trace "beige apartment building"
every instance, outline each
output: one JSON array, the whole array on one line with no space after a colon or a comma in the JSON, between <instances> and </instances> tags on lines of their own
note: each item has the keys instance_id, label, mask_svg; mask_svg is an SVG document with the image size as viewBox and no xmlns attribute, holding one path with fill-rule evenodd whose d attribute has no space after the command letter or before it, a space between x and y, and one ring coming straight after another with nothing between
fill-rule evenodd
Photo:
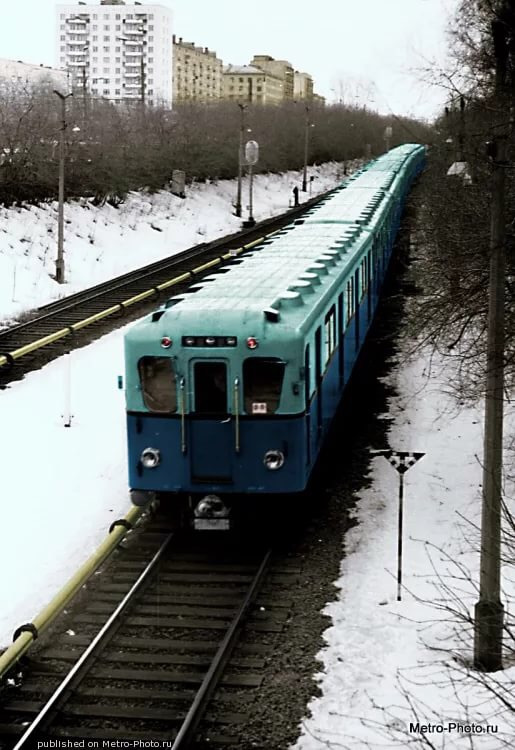
<instances>
[{"instance_id":1,"label":"beige apartment building","mask_svg":"<svg viewBox=\"0 0 515 750\"><path fill-rule=\"evenodd\" d=\"M181 37L177 38L173 34L173 100L178 103L192 101L204 103L219 99L222 94L222 83L223 67L222 60L217 57L215 52L210 50L206 47L195 46L195 42L185 42Z\"/></svg>"},{"instance_id":2,"label":"beige apartment building","mask_svg":"<svg viewBox=\"0 0 515 750\"><path fill-rule=\"evenodd\" d=\"M311 76L305 72L295 71L294 74L294 96L295 100L313 100L313 80Z\"/></svg>"},{"instance_id":3,"label":"beige apartment building","mask_svg":"<svg viewBox=\"0 0 515 750\"><path fill-rule=\"evenodd\" d=\"M230 101L255 103L260 104L279 104L283 99L283 80L254 65L245 65L241 66L229 65L223 70L223 98Z\"/></svg>"},{"instance_id":4,"label":"beige apartment building","mask_svg":"<svg viewBox=\"0 0 515 750\"><path fill-rule=\"evenodd\" d=\"M280 80L282 84L282 99L291 100L294 98L294 70L292 66L288 61L282 60L276 60L272 57L268 55L254 55L250 65L257 67L269 74L274 76Z\"/></svg>"}]
</instances>

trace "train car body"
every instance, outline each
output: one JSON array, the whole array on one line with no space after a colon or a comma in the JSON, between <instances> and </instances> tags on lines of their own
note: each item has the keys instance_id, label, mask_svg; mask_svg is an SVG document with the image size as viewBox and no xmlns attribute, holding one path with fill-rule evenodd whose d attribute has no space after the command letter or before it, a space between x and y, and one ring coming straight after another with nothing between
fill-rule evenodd
<instances>
[{"instance_id":1,"label":"train car body","mask_svg":"<svg viewBox=\"0 0 515 750\"><path fill-rule=\"evenodd\" d=\"M202 527L202 517L226 518L228 508L249 495L295 493L304 491L374 315L409 186L424 164L424 148L408 143L365 165L306 215L226 265L133 326L125 338L129 482L134 503L143 504L155 493L166 493L171 502L185 496L196 509L197 524Z\"/></svg>"}]
</instances>

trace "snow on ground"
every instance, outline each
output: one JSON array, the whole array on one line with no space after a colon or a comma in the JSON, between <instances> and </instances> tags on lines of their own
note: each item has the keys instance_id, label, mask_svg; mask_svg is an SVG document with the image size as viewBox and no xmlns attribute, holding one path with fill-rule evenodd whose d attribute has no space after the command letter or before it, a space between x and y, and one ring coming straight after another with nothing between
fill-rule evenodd
<instances>
[{"instance_id":1,"label":"snow on ground","mask_svg":"<svg viewBox=\"0 0 515 750\"><path fill-rule=\"evenodd\" d=\"M64 242L66 285L59 285L54 281L57 240L57 203L8 209L0 206L0 318L11 317L30 307L38 306L190 247L239 230L242 222L234 214L235 180L222 180L215 183L195 184L187 188L187 196L184 200L163 190L153 194L131 193L126 202L115 208L109 205L94 207L88 200L79 200L66 204ZM255 175L253 191L254 218L259 221L285 211L293 200L292 190L302 182L301 172L288 172L283 174ZM309 168L314 194L323 192L335 186L342 176L342 165L336 162ZM244 219L247 215L248 181L245 177L242 190ZM310 194L299 191L300 201L308 198Z\"/></svg>"},{"instance_id":2,"label":"snow on ground","mask_svg":"<svg viewBox=\"0 0 515 750\"><path fill-rule=\"evenodd\" d=\"M397 473L383 457L374 459L371 488L362 492L356 512L360 524L346 534L337 600L326 606L334 624L326 631L318 681L323 694L312 702L295 750L331 750L413 746L424 747L493 750L513 740L504 715L450 656L450 649L469 660L471 639L461 642L462 628L433 604L449 598L446 583L461 590L465 613L470 613L478 596L469 582L460 579L463 565L477 579L477 535L473 525L479 521L481 471L482 415L473 409L456 410L443 389L449 375L432 371L430 378L424 356L410 362L400 360L389 375L399 394L389 402L391 448L427 453L407 474L405 498L403 600L396 602ZM2 522L0 570L13 572L0 579L0 647L8 645L14 629L34 616L103 539L111 522L128 511L123 392L117 389L117 375L123 371L122 329L35 372L1 392ZM0 210L0 318L9 316L180 249L240 227L230 210L236 187L233 182L192 187L185 202L166 193L131 196L124 206L95 209L79 202L67 206L66 260L70 283L60 288L54 281L55 207ZM281 176L258 177L255 201L257 219L285 209L300 175ZM318 189L333 186L338 164L320 170ZM443 727L424 734L410 731L410 722ZM67 377L71 385L71 427L66 427L68 408L65 398ZM497 675L500 689L513 679L513 668ZM477 733L489 725L499 727L496 734ZM448 721L462 726L449 730Z\"/></svg>"},{"instance_id":3,"label":"snow on ground","mask_svg":"<svg viewBox=\"0 0 515 750\"><path fill-rule=\"evenodd\" d=\"M409 363L400 359L387 379L399 394L388 403L388 418L393 420L388 440L392 450L422 452L427 454L405 474L402 601L397 602L398 473L383 456L374 458L370 488L361 492L356 511L359 524L346 533L344 545L346 556L342 561L337 600L325 607L334 624L325 632L326 647L318 654L324 669L316 678L323 695L310 703L311 717L303 722L302 735L293 749L300 750L424 747L491 750L515 745L513 713L505 710L467 674L466 665L471 663L473 642L470 628L463 628L445 606L468 618L479 596L474 584L479 578L478 528L481 512L481 490L482 412L471 408L459 409L444 391L450 377L447 367L429 369L429 357L419 356ZM515 676L515 667L496 674L497 690L509 699ZM515 587L505 570L504 586L514 597ZM454 600L451 590L463 601Z\"/></svg>"}]
</instances>

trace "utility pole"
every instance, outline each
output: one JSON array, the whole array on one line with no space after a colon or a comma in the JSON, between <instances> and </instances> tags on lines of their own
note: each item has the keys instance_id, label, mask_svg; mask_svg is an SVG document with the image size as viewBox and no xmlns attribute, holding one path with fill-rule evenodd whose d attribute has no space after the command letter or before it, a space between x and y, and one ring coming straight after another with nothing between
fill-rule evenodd
<instances>
[{"instance_id":1,"label":"utility pole","mask_svg":"<svg viewBox=\"0 0 515 750\"><path fill-rule=\"evenodd\" d=\"M64 243L64 188L65 166L65 131L67 126L66 119L66 99L73 95L71 92L65 95L56 90L52 91L61 99L61 127L59 131L59 175L58 198L58 243L56 264L56 281L61 284L65 282Z\"/></svg>"},{"instance_id":2,"label":"utility pole","mask_svg":"<svg viewBox=\"0 0 515 750\"><path fill-rule=\"evenodd\" d=\"M500 567L502 488L503 397L504 375L504 335L505 239L505 185L507 141L506 126L494 130L494 140L490 147L492 168L489 298L488 319L483 471L483 478L479 599L475 606L474 667L482 671L490 672L502 669L503 606L500 600ZM495 82L496 106L500 108L500 120L508 119L506 76L508 56L507 33L507 24L498 18L491 23L495 58ZM508 11L505 4L501 12Z\"/></svg>"},{"instance_id":3,"label":"utility pole","mask_svg":"<svg viewBox=\"0 0 515 750\"><path fill-rule=\"evenodd\" d=\"M241 204L242 198L242 184L243 162L243 152L244 130L245 126L244 121L244 113L247 106L238 102L238 106L240 109L240 120L239 139L238 164L237 199L236 197L235 215L240 218L242 214L242 208Z\"/></svg>"},{"instance_id":4,"label":"utility pole","mask_svg":"<svg viewBox=\"0 0 515 750\"><path fill-rule=\"evenodd\" d=\"M309 137L309 129L310 125L309 118L309 107L306 103L305 108L305 121L304 144L304 165L303 170L302 191L305 192L307 191L307 165L308 159Z\"/></svg>"}]
</instances>

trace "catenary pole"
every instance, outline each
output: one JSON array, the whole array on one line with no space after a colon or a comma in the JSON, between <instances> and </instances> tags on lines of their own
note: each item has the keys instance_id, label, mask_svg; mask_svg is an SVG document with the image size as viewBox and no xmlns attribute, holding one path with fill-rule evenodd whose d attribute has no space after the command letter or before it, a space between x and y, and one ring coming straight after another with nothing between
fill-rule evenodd
<instances>
[{"instance_id":1,"label":"catenary pole","mask_svg":"<svg viewBox=\"0 0 515 750\"><path fill-rule=\"evenodd\" d=\"M65 283L64 241L64 190L65 168L65 133L67 125L66 120L66 99L74 94L70 93L65 95L55 89L54 92L59 98L61 103L61 127L59 131L59 170L58 193L58 243L56 263L56 281L59 283Z\"/></svg>"},{"instance_id":2,"label":"catenary pole","mask_svg":"<svg viewBox=\"0 0 515 750\"><path fill-rule=\"evenodd\" d=\"M480 586L479 599L475 606L474 653L474 666L481 671L490 672L502 669L503 606L500 600L501 524L502 492L502 466L504 361L504 340L505 234L505 185L507 141L505 128L496 129L491 151L492 164L489 291L484 438L480 570ZM499 18L491 23L495 58L495 85L496 101L501 110L501 117L507 117L507 112L503 112L506 103L507 29L506 23ZM502 10L506 11L508 6L504 2Z\"/></svg>"},{"instance_id":3,"label":"catenary pole","mask_svg":"<svg viewBox=\"0 0 515 750\"><path fill-rule=\"evenodd\" d=\"M244 131L245 124L244 121L244 113L247 106L239 102L238 106L240 109L240 118L239 139L238 162L237 199L236 197L235 215L240 218L242 214L242 183L243 161L243 153Z\"/></svg>"}]
</instances>

